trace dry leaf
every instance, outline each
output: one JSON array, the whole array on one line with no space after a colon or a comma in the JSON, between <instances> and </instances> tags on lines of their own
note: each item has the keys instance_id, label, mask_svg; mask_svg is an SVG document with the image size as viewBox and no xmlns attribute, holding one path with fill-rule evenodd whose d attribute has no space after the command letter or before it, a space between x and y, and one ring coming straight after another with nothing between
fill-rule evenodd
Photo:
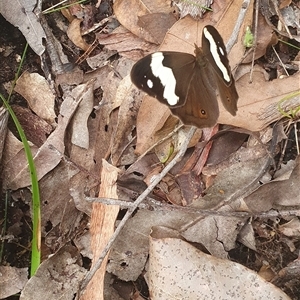
<instances>
[{"instance_id":1,"label":"dry leaf","mask_svg":"<svg viewBox=\"0 0 300 300\"><path fill-rule=\"evenodd\" d=\"M136 159L133 148L128 145L133 141L132 131L136 123L136 118L137 114L140 104L135 94L136 90L131 88L131 81L129 76L127 76L121 81L117 90L116 97L116 103L121 103L118 116L118 121L115 127L115 131L111 141L111 157L113 165L128 165L133 163Z\"/></svg>"},{"instance_id":2,"label":"dry leaf","mask_svg":"<svg viewBox=\"0 0 300 300\"><path fill-rule=\"evenodd\" d=\"M264 280L256 273L237 263L217 258L204 253L196 248L176 237L172 237L169 230L162 228L154 228L150 240L149 269L147 273L147 280L151 299L213 299L217 298L234 299L286 299L291 299L278 288Z\"/></svg>"},{"instance_id":3,"label":"dry leaf","mask_svg":"<svg viewBox=\"0 0 300 300\"><path fill-rule=\"evenodd\" d=\"M55 96L52 92L50 88L48 83L45 78L37 73L30 73L26 70L18 79L14 90L21 95L27 100L29 106L38 116L46 121L50 124L54 124L55 122L56 115L54 111Z\"/></svg>"},{"instance_id":4,"label":"dry leaf","mask_svg":"<svg viewBox=\"0 0 300 300\"><path fill-rule=\"evenodd\" d=\"M106 48L110 50L116 50L121 55L130 59L135 60L141 59L145 55L153 52L157 49L157 45L148 42L138 37L131 32L129 32L124 26L118 26L112 33L108 34L96 34L100 44L105 45Z\"/></svg>"},{"instance_id":5,"label":"dry leaf","mask_svg":"<svg viewBox=\"0 0 300 300\"><path fill-rule=\"evenodd\" d=\"M74 19L70 24L67 31L67 34L69 38L76 46L84 51L86 51L89 49L90 45L86 43L82 37L81 32L80 25L82 21L81 19Z\"/></svg>"},{"instance_id":6,"label":"dry leaf","mask_svg":"<svg viewBox=\"0 0 300 300\"><path fill-rule=\"evenodd\" d=\"M13 4L9 1L0 1L0 10L5 19L15 26L18 27L25 37L32 50L38 55L42 55L45 49L43 43L43 39L46 39L46 35L39 21L37 15L33 11L36 6L36 0L28 0L30 1L18 2L14 2Z\"/></svg>"},{"instance_id":7,"label":"dry leaf","mask_svg":"<svg viewBox=\"0 0 300 300\"><path fill-rule=\"evenodd\" d=\"M47 123L46 121L35 114L29 109L28 108L16 105L11 105L11 109L12 108L20 123L23 129L28 140L38 147L42 146L42 144L46 141L47 137L51 132L52 130L52 126Z\"/></svg>"},{"instance_id":8,"label":"dry leaf","mask_svg":"<svg viewBox=\"0 0 300 300\"><path fill-rule=\"evenodd\" d=\"M12 296L20 292L23 288L28 280L28 269L26 268L17 268L9 266L0 266L0 299L6 299L10 296Z\"/></svg>"},{"instance_id":9,"label":"dry leaf","mask_svg":"<svg viewBox=\"0 0 300 300\"><path fill-rule=\"evenodd\" d=\"M153 13L163 13L168 14L172 12L172 8L167 1L154 0L133 0L135 1L129 0L117 0L114 4L114 12L117 18L120 23L134 34L139 37L149 42L154 43L158 43L157 39L152 36L151 32L146 31L142 28L138 26L139 16L147 15Z\"/></svg>"},{"instance_id":10,"label":"dry leaf","mask_svg":"<svg viewBox=\"0 0 300 300\"><path fill-rule=\"evenodd\" d=\"M179 228L185 224L192 221L196 216L195 214L175 211L157 211L139 210L126 224L121 233L117 238L110 253L109 260L107 267L107 271L116 275L119 279L127 281L136 280L142 272L145 267L149 252L149 236L152 226L161 225L168 226L174 228Z\"/></svg>"},{"instance_id":11,"label":"dry leaf","mask_svg":"<svg viewBox=\"0 0 300 300\"><path fill-rule=\"evenodd\" d=\"M289 237L299 237L300 235L300 222L298 218L293 218L292 220L282 225L279 225L278 228L281 233Z\"/></svg>"},{"instance_id":12,"label":"dry leaf","mask_svg":"<svg viewBox=\"0 0 300 300\"><path fill-rule=\"evenodd\" d=\"M162 43L166 33L172 26L176 21L176 19L174 15L170 13L169 14L163 13L153 13L149 14L143 15L139 17L137 25L144 29L145 30L150 34L152 35L154 40L156 40L156 44L160 44Z\"/></svg>"},{"instance_id":13,"label":"dry leaf","mask_svg":"<svg viewBox=\"0 0 300 300\"><path fill-rule=\"evenodd\" d=\"M38 299L57 300L59 294L61 299L70 300L74 299L74 296L78 288L81 281L86 273L86 269L79 265L81 258L79 252L75 247L68 245L63 247L56 253L46 260L42 262L34 276L30 278L21 293L20 299L25 300Z\"/></svg>"},{"instance_id":14,"label":"dry leaf","mask_svg":"<svg viewBox=\"0 0 300 300\"><path fill-rule=\"evenodd\" d=\"M298 184L300 176L300 159L298 155L295 167L289 179L281 181L274 180L270 182L263 185L252 194L245 198L245 201L248 207L254 212L262 212L270 210L272 208L276 209L277 207L288 206L299 206L299 195Z\"/></svg>"},{"instance_id":15,"label":"dry leaf","mask_svg":"<svg viewBox=\"0 0 300 300\"><path fill-rule=\"evenodd\" d=\"M76 88L74 94L67 95L61 106L60 113L58 117L58 124L54 131L50 135L44 144L36 152L36 149L31 149L33 156L38 178L40 179L57 165L60 161L65 148L64 139L66 129L78 105L82 99L82 94L88 88L91 83L87 83L81 85ZM19 165L15 165L12 161L7 162L3 171L6 176L3 184L8 188L15 189L22 187L29 186L31 183L27 161L23 149L18 154L18 160Z\"/></svg>"},{"instance_id":16,"label":"dry leaf","mask_svg":"<svg viewBox=\"0 0 300 300\"><path fill-rule=\"evenodd\" d=\"M72 121L72 132L71 141L73 144L85 149L89 149L89 133L87 123L89 117L93 109L94 101L94 95L93 84L91 84L87 90L82 94L82 98L74 115ZM72 92L75 93L77 88L82 89L79 85L78 87L74 88Z\"/></svg>"}]
</instances>

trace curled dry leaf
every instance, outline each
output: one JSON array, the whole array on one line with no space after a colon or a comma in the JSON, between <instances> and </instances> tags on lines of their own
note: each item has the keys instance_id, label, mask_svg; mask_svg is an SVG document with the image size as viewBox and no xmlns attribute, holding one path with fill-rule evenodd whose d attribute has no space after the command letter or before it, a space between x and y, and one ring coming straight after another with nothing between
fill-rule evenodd
<instances>
[{"instance_id":1,"label":"curled dry leaf","mask_svg":"<svg viewBox=\"0 0 300 300\"><path fill-rule=\"evenodd\" d=\"M37 172L38 180L40 179L57 165L60 161L65 148L64 139L66 129L78 105L82 99L82 94L89 85L90 83L80 85L76 89L76 94L67 95L61 106L60 113L58 117L58 124L54 131L50 135L42 146L36 152L36 148L32 148L33 157ZM28 186L32 183L29 174L28 164L25 155L24 150L23 149L16 153L20 156L17 161L21 163L13 169L10 164L13 161L10 161L6 164L4 169L5 179L3 183L6 188L15 189L22 187Z\"/></svg>"},{"instance_id":2,"label":"curled dry leaf","mask_svg":"<svg viewBox=\"0 0 300 300\"><path fill-rule=\"evenodd\" d=\"M82 94L82 101L79 102L78 108L75 113L72 120L72 133L71 142L75 145L87 149L89 148L89 135L87 123L89 117L93 109L94 97L93 84L91 84L87 90ZM76 93L76 89L75 87L71 93ZM79 88L80 90L80 85Z\"/></svg>"},{"instance_id":3,"label":"curled dry leaf","mask_svg":"<svg viewBox=\"0 0 300 300\"><path fill-rule=\"evenodd\" d=\"M36 6L36 0L27 0L29 1L21 2L18 1L13 3L9 1L0 1L0 10L2 15L8 21L15 26L18 27L25 37L32 50L38 55L42 55L45 49L43 43L43 39L46 39L46 35L39 21L37 15L33 11Z\"/></svg>"},{"instance_id":4,"label":"curled dry leaf","mask_svg":"<svg viewBox=\"0 0 300 300\"><path fill-rule=\"evenodd\" d=\"M295 237L299 238L300 236L300 222L298 218L293 218L292 220L282 225L279 225L278 228L281 233L287 236L291 237Z\"/></svg>"},{"instance_id":5,"label":"curled dry leaf","mask_svg":"<svg viewBox=\"0 0 300 300\"><path fill-rule=\"evenodd\" d=\"M120 23L134 34L139 37L149 42L154 43L158 43L157 38L153 36L151 32L146 31L138 25L139 20L139 16L147 15L153 13L163 13L168 14L172 12L172 9L168 2L169 1L151 0L117 0L114 4L114 12L117 18Z\"/></svg>"},{"instance_id":6,"label":"curled dry leaf","mask_svg":"<svg viewBox=\"0 0 300 300\"><path fill-rule=\"evenodd\" d=\"M127 165L131 164L135 161L136 157L134 154L134 148L129 144L133 141L132 131L136 123L136 118L140 103L139 99L136 95L136 90L131 88L131 81L129 76L126 76L120 83L116 93L116 103L119 103L120 106L118 116L118 122L115 128L114 135L111 142L111 157L113 165Z\"/></svg>"},{"instance_id":7,"label":"curled dry leaf","mask_svg":"<svg viewBox=\"0 0 300 300\"><path fill-rule=\"evenodd\" d=\"M25 98L29 106L38 116L46 121L50 124L54 124L56 116L54 109L55 96L52 92L50 88L48 83L45 78L37 73L30 73L26 70L18 79L14 90Z\"/></svg>"},{"instance_id":8,"label":"curled dry leaf","mask_svg":"<svg viewBox=\"0 0 300 300\"><path fill-rule=\"evenodd\" d=\"M67 31L67 34L69 38L76 46L84 51L87 51L90 46L86 43L82 37L81 32L80 25L82 21L81 19L74 19L70 24Z\"/></svg>"},{"instance_id":9,"label":"curled dry leaf","mask_svg":"<svg viewBox=\"0 0 300 300\"><path fill-rule=\"evenodd\" d=\"M300 176L300 159L298 155L295 166L293 171L288 179L282 181L278 181L274 180L263 185L259 188L253 193L244 199L251 212L262 212L267 211L273 208L276 209L282 207L288 207L299 206L299 193L298 184Z\"/></svg>"}]
</instances>

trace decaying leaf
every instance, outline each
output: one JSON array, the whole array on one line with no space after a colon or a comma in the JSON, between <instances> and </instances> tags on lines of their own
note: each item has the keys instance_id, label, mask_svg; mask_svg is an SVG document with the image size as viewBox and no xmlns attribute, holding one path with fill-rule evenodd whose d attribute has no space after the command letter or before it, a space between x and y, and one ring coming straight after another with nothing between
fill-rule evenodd
<instances>
[{"instance_id":1,"label":"decaying leaf","mask_svg":"<svg viewBox=\"0 0 300 300\"><path fill-rule=\"evenodd\" d=\"M150 250L149 269L147 273L147 280L152 299L206 299L221 298L227 295L228 299L239 299L243 298L250 299L291 299L279 289L266 281L254 272L239 264L208 255L175 236L170 234L170 230L165 230L162 228L155 228L151 234L150 243Z\"/></svg>"},{"instance_id":2,"label":"decaying leaf","mask_svg":"<svg viewBox=\"0 0 300 300\"><path fill-rule=\"evenodd\" d=\"M152 36L151 32L146 31L141 29L143 28L138 26L139 18L138 16L146 15L152 13L163 13L167 14L172 13L172 7L166 2L157 0L153 1L146 0L142 1L137 0L133 1L129 0L123 1L125 0L117 0L114 4L114 11L120 23L129 30L137 36L149 42L154 43L158 43L157 39Z\"/></svg>"},{"instance_id":3,"label":"decaying leaf","mask_svg":"<svg viewBox=\"0 0 300 300\"><path fill-rule=\"evenodd\" d=\"M30 73L26 70L18 79L15 87L15 91L23 96L27 101L29 106L38 116L53 125L55 122L56 115L54 111L54 106L55 96L51 90L46 79L37 73Z\"/></svg>"},{"instance_id":4,"label":"decaying leaf","mask_svg":"<svg viewBox=\"0 0 300 300\"><path fill-rule=\"evenodd\" d=\"M79 283L83 278L86 272L86 271L80 264L80 255L77 249L69 244L63 247L56 253L41 264L36 273L27 283L21 293L20 299L24 300L35 299L47 299L52 300L57 299L58 293L64 299L69 300L73 299L79 285Z\"/></svg>"},{"instance_id":5,"label":"decaying leaf","mask_svg":"<svg viewBox=\"0 0 300 300\"><path fill-rule=\"evenodd\" d=\"M28 272L27 268L17 268L9 266L0 266L0 272L1 276L0 283L0 298L3 299L7 298L14 295L18 293L22 290L25 285L27 281Z\"/></svg>"},{"instance_id":6,"label":"decaying leaf","mask_svg":"<svg viewBox=\"0 0 300 300\"><path fill-rule=\"evenodd\" d=\"M19 28L25 37L31 48L35 51L37 55L42 55L45 49L43 43L43 39L47 39L45 33L37 17L33 11L36 5L36 0L30 0L32 1L17 2L13 5L8 1L0 1L0 9L1 13L10 23Z\"/></svg>"}]
</instances>

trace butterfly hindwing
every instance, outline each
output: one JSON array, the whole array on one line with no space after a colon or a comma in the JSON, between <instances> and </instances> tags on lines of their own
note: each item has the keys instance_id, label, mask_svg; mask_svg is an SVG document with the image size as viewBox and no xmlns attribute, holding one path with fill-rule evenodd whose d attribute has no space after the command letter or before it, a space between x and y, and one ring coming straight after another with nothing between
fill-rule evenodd
<instances>
[{"instance_id":1,"label":"butterfly hindwing","mask_svg":"<svg viewBox=\"0 0 300 300\"><path fill-rule=\"evenodd\" d=\"M174 115L180 118L184 124L200 127L204 127L213 126L217 121L219 114L218 103L216 93L216 89L218 89L221 100L224 106L232 115L236 115L238 96L228 60L225 46L221 36L215 28L209 25L204 27L202 34L202 48L195 46L195 56L187 53L165 51L152 53L138 61L133 67L131 71L131 78L133 83L140 89L169 107Z\"/></svg>"},{"instance_id":2,"label":"butterfly hindwing","mask_svg":"<svg viewBox=\"0 0 300 300\"><path fill-rule=\"evenodd\" d=\"M211 69L207 66L203 67L196 66L196 69L191 80L188 88L186 97L187 99L185 105L180 107L171 108L172 113L180 118L183 123L187 125L193 125L199 128L210 127L216 124L219 114L218 102L216 100L216 96L212 81L214 79L214 75Z\"/></svg>"},{"instance_id":3,"label":"butterfly hindwing","mask_svg":"<svg viewBox=\"0 0 300 300\"><path fill-rule=\"evenodd\" d=\"M235 87L235 83L231 71L225 45L222 38L218 32L213 26L208 25L204 27L202 34L202 50L204 55L208 60L210 65L214 70L216 74L217 84L221 100L224 106L232 115L236 115L238 95Z\"/></svg>"}]
</instances>

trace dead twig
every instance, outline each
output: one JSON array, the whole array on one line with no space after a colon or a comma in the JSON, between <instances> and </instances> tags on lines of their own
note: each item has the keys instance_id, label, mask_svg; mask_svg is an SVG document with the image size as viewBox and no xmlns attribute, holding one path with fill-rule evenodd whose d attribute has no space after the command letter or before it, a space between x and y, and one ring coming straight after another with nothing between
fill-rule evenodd
<instances>
[{"instance_id":1,"label":"dead twig","mask_svg":"<svg viewBox=\"0 0 300 300\"><path fill-rule=\"evenodd\" d=\"M237 41L239 32L244 20L247 10L248 9L251 2L250 0L245 0L242 4L242 5L238 18L235 23L235 27L234 28L231 36L228 41L226 45L226 49L227 53L229 53L233 46Z\"/></svg>"},{"instance_id":2,"label":"dead twig","mask_svg":"<svg viewBox=\"0 0 300 300\"><path fill-rule=\"evenodd\" d=\"M190 141L196 130L196 127L192 127L188 133L186 138L180 150L176 155L172 161L164 168L160 174L156 176L152 182L148 187L135 201L133 206L127 210L125 215L119 224L111 238L103 250L101 255L100 255L98 260L87 274L83 280L79 288L79 291L77 295L77 299L79 299L80 295L84 290L87 286L96 272L100 267L105 257L112 246L112 245L121 231L132 214L150 193L155 187L164 177L181 159L185 153L188 145Z\"/></svg>"},{"instance_id":3,"label":"dead twig","mask_svg":"<svg viewBox=\"0 0 300 300\"><path fill-rule=\"evenodd\" d=\"M272 210L265 212L255 213L243 211L220 211L197 209L199 208L184 206L177 206L166 203L161 202L153 199L146 199L147 203L141 203L138 207L142 209L147 209L157 211L180 211L199 214L203 216L212 216L235 217L249 217L265 219L277 217L300 216L300 209L288 209L279 211L277 210ZM108 205L119 205L123 209L129 209L135 206L135 202L132 202L121 200L109 198L100 198L86 197L85 200L92 202L97 202L102 203Z\"/></svg>"}]
</instances>

